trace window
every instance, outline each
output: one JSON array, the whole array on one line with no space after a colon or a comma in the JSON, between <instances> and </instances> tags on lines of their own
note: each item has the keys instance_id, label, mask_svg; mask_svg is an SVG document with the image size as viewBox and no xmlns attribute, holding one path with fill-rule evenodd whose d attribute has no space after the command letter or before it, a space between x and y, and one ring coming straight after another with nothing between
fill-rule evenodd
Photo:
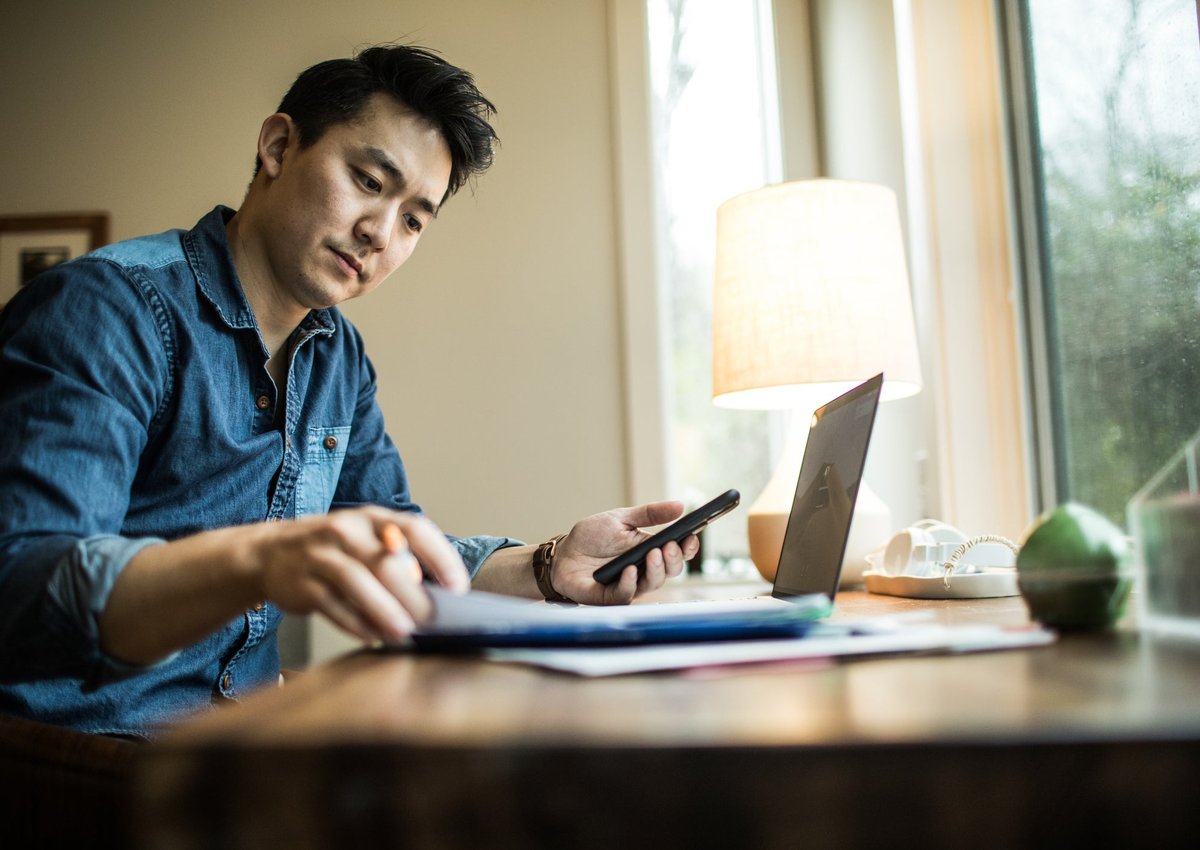
<instances>
[{"instance_id":1,"label":"window","mask_svg":"<svg viewBox=\"0 0 1200 850\"><path fill-rule=\"evenodd\" d=\"M729 197L780 180L778 110L774 86L774 50L769 2L758 0L647 0L656 171L659 176L660 244L664 246L666 287L664 331L668 338L665 382L670 394L667 459L669 492L695 506L732 487L742 490L744 501L737 513L705 530L705 563L737 561L746 568L745 502L758 494L770 476L770 424L767 414L715 408L711 399L711 297L716 208Z\"/></svg>"},{"instance_id":2,"label":"window","mask_svg":"<svg viewBox=\"0 0 1200 850\"><path fill-rule=\"evenodd\" d=\"M1200 133L1200 48L1195 0L1026 0L1007 18L1014 111L1025 127L1016 136L1026 234L1027 306L1043 499L1046 505L1071 499L1089 504L1123 524L1127 499L1200 427Z\"/></svg>"}]
</instances>

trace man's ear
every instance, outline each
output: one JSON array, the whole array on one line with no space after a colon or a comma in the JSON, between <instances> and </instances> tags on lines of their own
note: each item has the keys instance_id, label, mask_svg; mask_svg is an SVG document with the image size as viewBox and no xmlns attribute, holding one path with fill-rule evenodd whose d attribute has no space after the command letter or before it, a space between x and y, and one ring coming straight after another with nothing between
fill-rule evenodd
<instances>
[{"instance_id":1,"label":"man's ear","mask_svg":"<svg viewBox=\"0 0 1200 850\"><path fill-rule=\"evenodd\" d=\"M285 150L298 144L298 134L295 124L289 115L282 113L276 113L267 117L262 124L258 141L258 155L262 164L261 171L271 178L277 178L281 172Z\"/></svg>"}]
</instances>

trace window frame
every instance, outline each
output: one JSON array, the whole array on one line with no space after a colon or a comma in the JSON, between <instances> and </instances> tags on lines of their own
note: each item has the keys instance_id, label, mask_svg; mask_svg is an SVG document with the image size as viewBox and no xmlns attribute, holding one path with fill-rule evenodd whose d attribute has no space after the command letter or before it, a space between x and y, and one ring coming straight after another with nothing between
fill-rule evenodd
<instances>
[{"instance_id":1,"label":"window frame","mask_svg":"<svg viewBox=\"0 0 1200 850\"><path fill-rule=\"evenodd\" d=\"M617 180L615 217L618 246L624 385L627 498L632 505L662 499L670 477L668 442L669 399L663 366L667 358L665 337L660 331L662 318L666 313L664 288L659 283L665 276L665 258L657 241L659 211L655 208L659 181L653 166L652 127L648 23L644 0L608 0L613 105L613 143Z\"/></svg>"},{"instance_id":2,"label":"window frame","mask_svg":"<svg viewBox=\"0 0 1200 850\"><path fill-rule=\"evenodd\" d=\"M1024 269L1018 259L1017 220L1011 183L1011 137L1002 82L998 22L1004 0L894 0L897 36L910 46L897 72L910 100L904 107L909 245L917 326L926 381L920 400L931 448L923 485L929 512L974 533L1020 534L1043 503L1034 479L1034 451L1042 448L1030 415L1030 366L1023 342L1026 319L1017 279ZM662 256L655 242L656 192L651 138L648 31L643 0L608 0L613 97L613 144L618 184L617 227L625 377L627 488L633 502L662 498L668 480L668 396L663 370L665 342L658 330L663 315ZM818 115L833 105L815 103L812 79L792 79L778 56L785 178L803 179L810 164L818 161ZM775 2L776 44L819 50L809 32L811 5ZM811 58L799 62L791 55L791 67L819 75ZM781 32L790 21L795 32Z\"/></svg>"},{"instance_id":3,"label":"window frame","mask_svg":"<svg viewBox=\"0 0 1200 850\"><path fill-rule=\"evenodd\" d=\"M1039 512L1058 503L1059 494L1065 492L1065 470L1058 459L1061 449L1055 435L1061 433L1060 410L1054 403L1056 384L1049 341L1054 321L1054 307L1045 287L1050 268L1047 252L1046 213L1038 187L1045 180L1037 149L1036 101L1029 63L1032 52L1031 35L1026 2L995 0L1005 84L1005 102L1008 118L1008 143L1012 160L1015 253L1021 276L1021 313L1026 361L1026 375L1035 507Z\"/></svg>"},{"instance_id":4,"label":"window frame","mask_svg":"<svg viewBox=\"0 0 1200 850\"><path fill-rule=\"evenodd\" d=\"M940 518L972 533L997 533L1018 538L1036 512L1026 355L1016 247L1008 127L1000 68L997 10L995 0L894 0L906 152L907 203L916 318L933 431L937 497L930 500Z\"/></svg>"}]
</instances>

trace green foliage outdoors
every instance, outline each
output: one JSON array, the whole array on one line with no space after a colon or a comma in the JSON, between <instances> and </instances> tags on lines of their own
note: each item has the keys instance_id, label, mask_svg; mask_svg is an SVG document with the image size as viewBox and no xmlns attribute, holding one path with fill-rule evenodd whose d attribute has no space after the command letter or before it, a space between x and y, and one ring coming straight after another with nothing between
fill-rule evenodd
<instances>
[{"instance_id":1,"label":"green foliage outdoors","mask_svg":"<svg viewBox=\"0 0 1200 850\"><path fill-rule=\"evenodd\" d=\"M1160 60L1151 34L1164 15L1174 14L1191 27L1190 39L1196 47L1195 12L1190 0L1152 3L1124 0L1093 20L1126 27L1107 77L1098 80L1103 107L1090 124L1077 123L1070 134L1043 140L1045 226L1049 249L1051 364L1057 380L1057 425L1060 496L1089 504L1123 525L1127 500L1200 428L1200 161L1196 134L1200 88L1196 61L1181 63L1170 82L1173 105L1183 110L1184 119L1156 120L1140 95L1149 64ZM1095 73L1106 69L1105 63L1093 54ZM1039 86L1040 110L1051 107Z\"/></svg>"}]
</instances>

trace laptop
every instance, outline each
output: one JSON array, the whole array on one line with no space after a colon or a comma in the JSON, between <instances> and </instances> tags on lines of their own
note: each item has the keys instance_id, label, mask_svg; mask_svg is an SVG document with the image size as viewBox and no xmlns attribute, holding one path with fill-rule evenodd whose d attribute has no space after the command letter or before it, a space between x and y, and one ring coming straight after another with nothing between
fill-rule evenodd
<instances>
[{"instance_id":1,"label":"laptop","mask_svg":"<svg viewBox=\"0 0 1200 850\"><path fill-rule=\"evenodd\" d=\"M434 620L413 633L413 641L419 649L479 649L496 647L603 646L803 636L816 620L831 613L883 382L881 373L814 411L771 594L742 600L703 600L622 606L562 607L476 591L458 595L433 585L428 588L435 605Z\"/></svg>"}]
</instances>

